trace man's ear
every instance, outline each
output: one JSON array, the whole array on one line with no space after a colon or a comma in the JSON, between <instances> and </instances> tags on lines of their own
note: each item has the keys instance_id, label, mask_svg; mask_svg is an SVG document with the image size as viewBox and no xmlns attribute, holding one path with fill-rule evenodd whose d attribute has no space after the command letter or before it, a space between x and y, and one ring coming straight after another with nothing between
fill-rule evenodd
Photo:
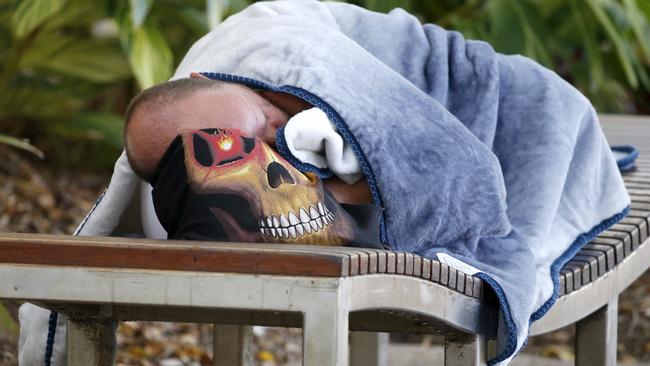
<instances>
[{"instance_id":1,"label":"man's ear","mask_svg":"<svg viewBox=\"0 0 650 366\"><path fill-rule=\"evenodd\" d=\"M191 72L190 74L190 78L201 79L206 79L210 80L211 79L207 77L198 72Z\"/></svg>"}]
</instances>

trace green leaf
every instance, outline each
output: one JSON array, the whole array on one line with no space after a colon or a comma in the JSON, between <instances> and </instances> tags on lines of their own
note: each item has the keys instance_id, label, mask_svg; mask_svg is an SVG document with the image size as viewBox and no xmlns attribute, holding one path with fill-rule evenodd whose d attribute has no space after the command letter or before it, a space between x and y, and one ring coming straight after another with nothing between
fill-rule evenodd
<instances>
[{"instance_id":1,"label":"green leaf","mask_svg":"<svg viewBox=\"0 0 650 366\"><path fill-rule=\"evenodd\" d=\"M36 40L35 45L26 51L21 62L21 67L30 67L41 68L73 77L99 83L109 83L128 78L131 74L128 63L117 45L102 40L82 39L54 35L54 37L45 37Z\"/></svg>"},{"instance_id":2,"label":"green leaf","mask_svg":"<svg viewBox=\"0 0 650 366\"><path fill-rule=\"evenodd\" d=\"M365 6L367 9L379 12L383 12L385 13L391 11L392 9L400 7L406 9L410 8L410 1L390 0L365 0Z\"/></svg>"},{"instance_id":3,"label":"green leaf","mask_svg":"<svg viewBox=\"0 0 650 366\"><path fill-rule=\"evenodd\" d=\"M94 112L87 111L79 114L68 123L59 123L56 127L56 131L62 135L69 137L73 137L94 140L101 140L116 148L121 149L123 148L122 138L123 120L121 116L112 113Z\"/></svg>"},{"instance_id":4,"label":"green leaf","mask_svg":"<svg viewBox=\"0 0 650 366\"><path fill-rule=\"evenodd\" d=\"M43 33L60 31L64 27L83 27L87 29L88 25L97 20L108 16L105 6L101 5L98 5L96 1L86 0L68 0L65 8L45 23L43 27ZM70 29L66 29L66 33L68 33Z\"/></svg>"},{"instance_id":5,"label":"green leaf","mask_svg":"<svg viewBox=\"0 0 650 366\"><path fill-rule=\"evenodd\" d=\"M0 13L0 65L4 65L6 61L5 60L7 56L6 55L10 52L13 47L13 38L10 31L6 25L6 21L7 17Z\"/></svg>"},{"instance_id":6,"label":"green leaf","mask_svg":"<svg viewBox=\"0 0 650 366\"><path fill-rule=\"evenodd\" d=\"M41 150L34 146L29 143L29 140L25 139L20 139L6 135L0 134L0 144L4 144L20 149L30 152L37 156L41 159L43 159L45 155Z\"/></svg>"},{"instance_id":7,"label":"green leaf","mask_svg":"<svg viewBox=\"0 0 650 366\"><path fill-rule=\"evenodd\" d=\"M133 33L130 15L130 9L121 2L118 3L113 17L118 26L118 34L120 42L123 52L128 55L130 53L131 45L132 31Z\"/></svg>"},{"instance_id":8,"label":"green leaf","mask_svg":"<svg viewBox=\"0 0 650 366\"><path fill-rule=\"evenodd\" d=\"M636 4L641 12L643 13L646 18L650 18L650 1L646 0L636 0Z\"/></svg>"},{"instance_id":9,"label":"green leaf","mask_svg":"<svg viewBox=\"0 0 650 366\"><path fill-rule=\"evenodd\" d=\"M98 83L108 83L128 78L131 74L128 63L122 54L119 47L105 42L89 40L72 40L66 46L51 55L46 59L42 59L35 65L66 75Z\"/></svg>"},{"instance_id":10,"label":"green leaf","mask_svg":"<svg viewBox=\"0 0 650 366\"><path fill-rule=\"evenodd\" d=\"M129 0L131 13L131 21L134 28L138 28L142 26L153 4L153 0Z\"/></svg>"},{"instance_id":11,"label":"green leaf","mask_svg":"<svg viewBox=\"0 0 650 366\"><path fill-rule=\"evenodd\" d=\"M130 76L130 72L127 61L121 53L118 47L86 41L73 44L47 62L47 67L54 71L71 76L80 78L94 82L103 83L112 82L128 78Z\"/></svg>"},{"instance_id":12,"label":"green leaf","mask_svg":"<svg viewBox=\"0 0 650 366\"><path fill-rule=\"evenodd\" d=\"M526 46L525 33L517 15L508 0L494 0L487 3L486 10L491 32L488 36L488 41L490 41L495 49L500 52L508 54L512 54L523 53Z\"/></svg>"},{"instance_id":13,"label":"green leaf","mask_svg":"<svg viewBox=\"0 0 650 366\"><path fill-rule=\"evenodd\" d=\"M75 40L72 38L59 35L52 33L41 33L36 37L31 46L24 50L22 56L19 61L19 67L22 69L32 67L37 67L44 63L54 55L70 45Z\"/></svg>"},{"instance_id":14,"label":"green leaf","mask_svg":"<svg viewBox=\"0 0 650 366\"><path fill-rule=\"evenodd\" d=\"M251 0L231 0L229 8L229 14L233 14L242 11L252 3L255 1Z\"/></svg>"},{"instance_id":15,"label":"green leaf","mask_svg":"<svg viewBox=\"0 0 650 366\"><path fill-rule=\"evenodd\" d=\"M514 12L518 18L524 32L526 43L524 50L527 55L534 58L539 62L547 66L552 66L552 61L549 53L545 45L547 42L542 41L547 33L540 21L536 11L525 1L509 1L510 6L513 8Z\"/></svg>"},{"instance_id":16,"label":"green leaf","mask_svg":"<svg viewBox=\"0 0 650 366\"><path fill-rule=\"evenodd\" d=\"M32 80L19 79L11 88L0 94L0 119L26 118L39 121L60 118L68 118L73 115L83 106L87 99L93 97L96 93L96 89L91 88L88 83L71 82L66 80L55 82L49 80L58 78L44 75L42 79Z\"/></svg>"},{"instance_id":17,"label":"green leaf","mask_svg":"<svg viewBox=\"0 0 650 366\"><path fill-rule=\"evenodd\" d=\"M623 0L623 4L626 16L634 32L640 47L646 59L650 61L650 41L648 35L650 32L650 28L648 25L648 20L637 6L636 0Z\"/></svg>"},{"instance_id":18,"label":"green leaf","mask_svg":"<svg viewBox=\"0 0 650 366\"><path fill-rule=\"evenodd\" d=\"M591 10L616 48L619 60L629 84L635 89L638 87L638 80L635 73L630 56L625 47L625 42L622 35L621 36L603 8L604 6L602 1L591 0L584 2Z\"/></svg>"},{"instance_id":19,"label":"green leaf","mask_svg":"<svg viewBox=\"0 0 650 366\"><path fill-rule=\"evenodd\" d=\"M229 4L229 0L206 0L206 14L208 22L210 29L213 29L220 24L223 19L225 11Z\"/></svg>"},{"instance_id":20,"label":"green leaf","mask_svg":"<svg viewBox=\"0 0 650 366\"><path fill-rule=\"evenodd\" d=\"M582 1L580 0L570 0L571 9L571 13L575 23L581 36L586 50L588 60L591 79L590 82L590 91L594 91L598 89L603 82L604 74L604 68L600 51L597 44L596 33L591 30L588 25L581 7Z\"/></svg>"},{"instance_id":21,"label":"green leaf","mask_svg":"<svg viewBox=\"0 0 650 366\"><path fill-rule=\"evenodd\" d=\"M208 25L207 20L204 14L196 8L186 7L176 12L175 17L178 21L180 23L192 32L197 35L201 36L208 32L210 29Z\"/></svg>"},{"instance_id":22,"label":"green leaf","mask_svg":"<svg viewBox=\"0 0 650 366\"><path fill-rule=\"evenodd\" d=\"M160 30L150 22L146 22L143 26L133 31L131 40L129 53L129 61L134 75L140 87L144 89L168 80L172 73L173 57L172 53Z\"/></svg>"},{"instance_id":23,"label":"green leaf","mask_svg":"<svg viewBox=\"0 0 650 366\"><path fill-rule=\"evenodd\" d=\"M67 0L22 0L13 15L12 20L15 37L19 39L24 37L48 19L60 11L66 4Z\"/></svg>"}]
</instances>

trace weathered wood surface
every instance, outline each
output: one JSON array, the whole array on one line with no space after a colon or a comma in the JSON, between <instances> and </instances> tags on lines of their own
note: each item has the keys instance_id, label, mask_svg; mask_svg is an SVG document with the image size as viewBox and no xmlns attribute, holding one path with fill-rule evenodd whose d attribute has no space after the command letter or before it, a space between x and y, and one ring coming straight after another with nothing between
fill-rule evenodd
<instances>
[{"instance_id":1,"label":"weathered wood surface","mask_svg":"<svg viewBox=\"0 0 650 366\"><path fill-rule=\"evenodd\" d=\"M199 271L208 272L262 274L297 276L341 277L380 273L412 276L442 284L469 296L480 298L483 286L479 280L440 263L408 253L399 253L382 250L298 245L276 245L249 243L195 242L93 237L77 237L54 235L3 234L0 238L0 263L33 264L90 267Z\"/></svg>"}]
</instances>

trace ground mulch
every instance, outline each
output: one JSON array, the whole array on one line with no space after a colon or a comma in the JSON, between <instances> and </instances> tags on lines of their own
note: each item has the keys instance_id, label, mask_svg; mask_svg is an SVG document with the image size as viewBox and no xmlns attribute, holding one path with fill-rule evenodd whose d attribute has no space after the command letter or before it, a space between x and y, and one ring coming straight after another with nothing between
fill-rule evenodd
<instances>
[{"instance_id":1,"label":"ground mulch","mask_svg":"<svg viewBox=\"0 0 650 366\"><path fill-rule=\"evenodd\" d=\"M71 234L109 181L109 174L63 170L46 166L21 153L0 147L0 214L0 232ZM117 339L119 347L118 365L152 365L173 366L192 365L196 366L211 365L213 355L211 349L212 325L153 322L123 322L118 329ZM619 302L619 360L623 363L637 361L650 362L650 273L646 273L621 295ZM300 365L301 333L299 329L260 328L255 327L253 351L257 365L267 366L280 365ZM531 339L525 351L552 358L573 359L573 328L569 328ZM17 365L17 344L18 334L0 321L0 366ZM435 338L394 336L393 340L429 343L436 343ZM4 307L15 316L16 302L5 302Z\"/></svg>"}]
</instances>

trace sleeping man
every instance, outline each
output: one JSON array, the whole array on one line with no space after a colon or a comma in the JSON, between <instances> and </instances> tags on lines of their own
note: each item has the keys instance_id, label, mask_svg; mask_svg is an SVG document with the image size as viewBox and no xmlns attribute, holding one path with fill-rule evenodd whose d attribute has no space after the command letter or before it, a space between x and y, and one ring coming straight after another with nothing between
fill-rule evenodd
<instances>
[{"instance_id":1,"label":"sleeping man","mask_svg":"<svg viewBox=\"0 0 650 366\"><path fill-rule=\"evenodd\" d=\"M372 13L349 4L311 1L279 1L255 4L228 19L190 48L172 79L188 78L193 71L211 79L235 83L248 98L247 117L229 118L217 127L233 127L261 138L300 171L310 171L295 151L286 152L292 139L288 130L278 134L276 130L300 110L314 106L325 113L359 164L363 183L345 187L354 203L367 202L370 197L379 215L373 226L379 230L379 242L392 250L409 252L437 260L484 280L499 297L501 313L495 363L509 360L525 341L529 324L543 316L558 297L558 272L562 265L591 238L626 214L629 201L614 159L589 100L554 73L523 57L498 54L486 43L469 40L431 24L422 25L415 17L399 9L387 14ZM196 165L200 182L212 182L219 164L209 159ZM213 102L194 95L178 113L198 113ZM260 222L239 221L247 233L278 227L263 217ZM178 150L195 140L199 146L213 130L198 138L188 136L177 139ZM151 170L166 144L156 153L142 158ZM291 181L280 169L266 169L277 176L276 182ZM211 213L225 223L228 218L219 207ZM336 196L338 191L326 179L325 186ZM222 133L216 132L211 146L218 145ZM128 142L132 155L139 154L136 145ZM161 220L188 222L175 216ZM206 116L217 119L219 113L207 111ZM139 135L127 126L127 135ZM281 210L296 212L296 206ZM339 219L336 208L328 207ZM202 123L191 128L210 127Z\"/></svg>"},{"instance_id":2,"label":"sleeping man","mask_svg":"<svg viewBox=\"0 0 650 366\"><path fill-rule=\"evenodd\" d=\"M363 178L355 186L340 185L351 197L339 196L332 179L325 179L325 185L340 202L366 202L371 198L378 217L371 225L379 231L378 242L392 250L409 252L440 261L483 280L498 294L501 312L495 363L509 361L525 341L530 323L542 317L559 296L558 270L584 243L625 215L630 201L590 101L554 73L526 58L498 54L486 43L469 40L431 24L422 25L417 18L399 9L387 14L373 13L345 3L308 1L277 1L256 4L229 18L191 47L172 79L188 78L193 71L208 78L238 84L242 93L248 95L247 119L229 118L217 127L239 128L243 134L253 134L273 147L293 166L307 172L305 161L287 147L292 139L288 131L276 135L276 131L296 113L313 105L325 113L358 162ZM199 182L213 184L218 162L207 159L195 166ZM218 147L222 132L213 131L177 139L178 150L210 138ZM276 228L272 215L255 222L237 221L246 233ZM194 95L178 113L200 113L214 102ZM163 143L157 152L142 158L151 170L166 147ZM280 169L266 169L276 175L276 183L291 181ZM179 213L161 221L192 223ZM229 220L222 207L210 211L223 222ZM292 211L299 218L300 205L283 208L280 213ZM140 152L126 137L132 157ZM207 111L204 115L215 119L219 113ZM202 123L190 127L200 129L210 126ZM326 207L340 219L338 209ZM127 127L127 136L139 133ZM221 181L212 187L227 188ZM161 193L175 191L159 187ZM169 140L181 131L174 130Z\"/></svg>"},{"instance_id":3,"label":"sleeping man","mask_svg":"<svg viewBox=\"0 0 650 366\"><path fill-rule=\"evenodd\" d=\"M417 18L398 8L388 14L374 13L344 2L280 1L256 3L225 21L191 47L171 80L189 79L193 71L212 80L170 83L143 93L130 109L125 139L135 171L154 185L153 196L158 216L173 238L234 238L270 242L311 242L306 229L327 235L312 243L353 243L365 226L344 206L348 203L374 208L375 218L365 221L366 227L376 230L376 242L392 250L409 252L444 263L481 280L495 292L500 308L496 353L490 364L508 363L525 342L530 324L544 316L559 296L559 269L587 242L626 215L630 202L615 160L601 130L595 110L584 96L553 72L524 57L498 54L485 42L467 40L461 35L430 24L422 25ZM319 156L316 135L344 144L338 154ZM78 231L83 235L101 235L88 223ZM110 210L100 203L87 222ZM312 125L317 131L300 130ZM327 120L316 117L321 110ZM292 121L300 128L291 130Z\"/></svg>"},{"instance_id":4,"label":"sleeping man","mask_svg":"<svg viewBox=\"0 0 650 366\"><path fill-rule=\"evenodd\" d=\"M259 242L280 242L329 245L378 243L377 230L363 230L364 221L374 219L371 207L358 206L372 201L366 180L362 179L355 156L346 156L346 147L324 113L306 102L287 94L256 91L241 85L211 80L194 73L191 78L176 80L147 89L134 98L126 113L125 138L127 155L134 172L153 185L154 204L158 217L170 238ZM274 150L277 130L283 129L291 119L288 135L306 133L304 129L322 126L320 136L313 135L306 141L315 140L310 151L303 138L293 139L301 149L292 148L297 154L308 153L322 161L307 160L321 166L329 160L333 168L347 183L335 176L322 181L315 173L300 173Z\"/></svg>"}]
</instances>

